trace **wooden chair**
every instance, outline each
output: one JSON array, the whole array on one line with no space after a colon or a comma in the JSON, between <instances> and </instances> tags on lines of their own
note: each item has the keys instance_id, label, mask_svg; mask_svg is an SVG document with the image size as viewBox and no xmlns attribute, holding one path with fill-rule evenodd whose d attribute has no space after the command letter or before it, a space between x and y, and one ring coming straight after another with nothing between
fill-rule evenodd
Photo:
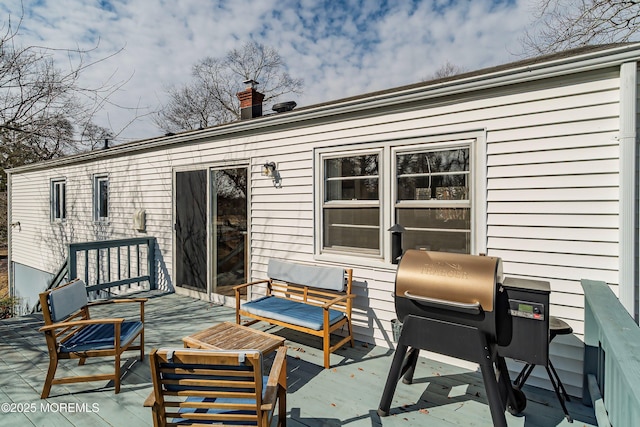
<instances>
[{"instance_id":1,"label":"wooden chair","mask_svg":"<svg viewBox=\"0 0 640 427\"><path fill-rule=\"evenodd\" d=\"M49 366L42 393L40 398L48 398L52 384L105 380L113 380L116 394L120 392L121 353L128 350L140 350L140 360L144 359L144 304L147 298L118 299L88 303L86 287L83 281L77 279L67 284L39 294L45 325L39 329L45 334L49 355ZM104 357L115 356L115 370L113 374L100 374L54 378L58 364L60 359L79 359L79 365L83 365L88 357ZM140 320L127 321L123 318L102 318L94 319L90 317L89 307L104 304L128 303L135 302L140 304ZM134 340L139 337L139 345L133 346Z\"/></svg>"},{"instance_id":2,"label":"wooden chair","mask_svg":"<svg viewBox=\"0 0 640 427\"><path fill-rule=\"evenodd\" d=\"M146 400L144 406L152 408L154 426L181 425L225 425L266 427L271 425L277 402L277 423L279 427L286 427L286 347L279 347L268 377L263 377L263 365L262 354L256 350L223 350L178 348L174 349L154 349L150 354L150 366L154 390Z\"/></svg>"}]
</instances>

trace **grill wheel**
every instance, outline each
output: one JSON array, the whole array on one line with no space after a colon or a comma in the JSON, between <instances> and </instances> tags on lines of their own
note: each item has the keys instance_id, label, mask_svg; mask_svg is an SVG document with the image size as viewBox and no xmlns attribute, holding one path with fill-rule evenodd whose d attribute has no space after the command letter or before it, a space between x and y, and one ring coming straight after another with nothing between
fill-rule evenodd
<instances>
[{"instance_id":1,"label":"grill wheel","mask_svg":"<svg viewBox=\"0 0 640 427\"><path fill-rule=\"evenodd\" d=\"M527 400L525 394L521 390L517 388L513 388L513 391L515 399L515 406L510 403L507 404L507 409L511 415L517 415L524 411L526 407Z\"/></svg>"}]
</instances>

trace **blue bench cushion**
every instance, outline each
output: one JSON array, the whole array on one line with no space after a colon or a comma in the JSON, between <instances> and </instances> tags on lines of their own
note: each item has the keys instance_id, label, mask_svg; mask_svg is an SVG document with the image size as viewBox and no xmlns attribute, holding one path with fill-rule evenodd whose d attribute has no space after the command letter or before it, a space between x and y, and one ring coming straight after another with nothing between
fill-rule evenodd
<instances>
[{"instance_id":1,"label":"blue bench cushion","mask_svg":"<svg viewBox=\"0 0 640 427\"><path fill-rule=\"evenodd\" d=\"M242 308L249 313L268 318L281 321L315 330L323 330L323 309L320 307L272 296L266 296L243 304ZM329 310L329 323L333 324L346 316L343 312L336 310Z\"/></svg>"},{"instance_id":2,"label":"blue bench cushion","mask_svg":"<svg viewBox=\"0 0 640 427\"><path fill-rule=\"evenodd\" d=\"M60 349L61 352L79 352L84 351L110 349L114 348L114 337L115 325L111 324L96 324L94 325L88 325L79 332L73 335L72 338L61 344ZM121 324L121 334L120 341L122 347L131 342L143 328L142 322L138 321L126 321Z\"/></svg>"}]
</instances>

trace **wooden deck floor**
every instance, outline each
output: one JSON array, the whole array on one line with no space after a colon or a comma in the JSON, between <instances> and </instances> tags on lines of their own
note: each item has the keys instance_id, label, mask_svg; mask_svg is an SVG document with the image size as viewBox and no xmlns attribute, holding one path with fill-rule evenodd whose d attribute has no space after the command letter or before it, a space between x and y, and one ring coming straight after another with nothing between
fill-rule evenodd
<instances>
[{"instance_id":1,"label":"wooden deck floor","mask_svg":"<svg viewBox=\"0 0 640 427\"><path fill-rule=\"evenodd\" d=\"M382 426L386 427L413 426L491 426L492 422L481 377L479 373L421 358L416 370L414 385L399 384L392 403L390 417L379 418L376 412L393 354L391 350L357 342L355 348L346 347L331 356L332 369L323 369L320 339L265 325L263 329L285 337L288 348L288 425L293 426ZM54 385L50 398L43 400L39 398L48 362L44 336L37 330L42 321L36 316L0 321L0 426L152 426L150 410L141 406L151 390L148 362L131 362L118 396L113 393L113 387L105 382ZM145 310L146 349L162 346L182 346L181 338L222 321L233 321L233 310L179 295L148 292L143 295L150 297ZM544 427L553 426L591 426L596 424L592 409L575 399L568 403L569 410L575 420L573 424L567 423L553 392L524 386L528 401L525 411L518 417L507 414L508 426ZM71 361L60 361L59 374L67 372L79 373L112 370L112 364L105 359L92 358L82 367Z\"/></svg>"}]
</instances>

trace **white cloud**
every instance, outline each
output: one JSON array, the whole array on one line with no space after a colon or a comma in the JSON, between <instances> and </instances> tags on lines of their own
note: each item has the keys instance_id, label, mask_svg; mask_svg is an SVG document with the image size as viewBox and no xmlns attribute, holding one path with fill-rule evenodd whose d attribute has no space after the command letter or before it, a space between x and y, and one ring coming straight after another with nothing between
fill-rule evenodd
<instances>
[{"instance_id":1,"label":"white cloud","mask_svg":"<svg viewBox=\"0 0 640 427\"><path fill-rule=\"evenodd\" d=\"M525 1L498 2L489 0L459 1L399 1L377 2L363 1L263 0L227 1L179 0L23 0L25 11L20 40L25 44L36 44L54 48L91 49L99 42L98 48L91 52L88 59L95 60L123 50L113 57L88 70L84 77L87 85L98 86L107 81L115 82L129 80L124 89L113 95L111 101L117 105L155 110L165 99L164 87L189 81L191 65L205 56L218 56L250 39L275 47L285 59L292 75L305 79L305 93L294 100L301 106L416 82L431 74L447 61L469 70L495 65L517 59L509 53L518 50L517 37L521 35L528 18ZM109 106L96 117L98 124L119 130L133 118L133 111ZM155 136L160 132L147 117L137 121L120 135L121 141ZM5 16L19 17L21 1L5 0L0 11Z\"/></svg>"}]
</instances>

